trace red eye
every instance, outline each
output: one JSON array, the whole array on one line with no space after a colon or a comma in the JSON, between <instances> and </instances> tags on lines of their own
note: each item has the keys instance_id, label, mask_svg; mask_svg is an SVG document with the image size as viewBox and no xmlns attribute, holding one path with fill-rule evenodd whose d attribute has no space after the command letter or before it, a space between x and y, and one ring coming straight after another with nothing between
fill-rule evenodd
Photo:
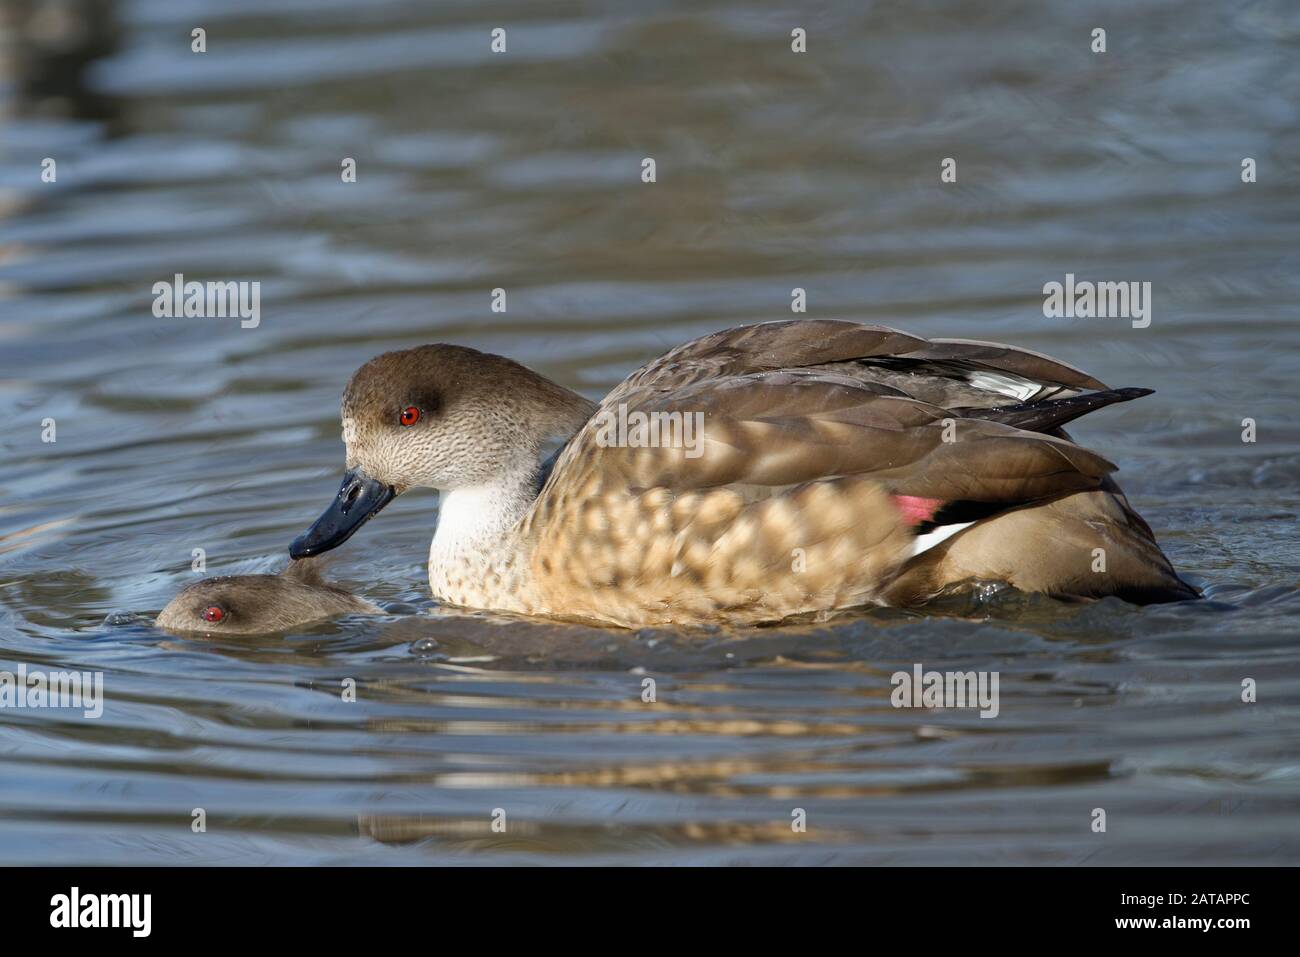
<instances>
[{"instance_id":1,"label":"red eye","mask_svg":"<svg viewBox=\"0 0 1300 957\"><path fill-rule=\"evenodd\" d=\"M218 606L208 606L203 612L202 616L205 621L216 623L221 621L224 617L224 611Z\"/></svg>"},{"instance_id":2,"label":"red eye","mask_svg":"<svg viewBox=\"0 0 1300 957\"><path fill-rule=\"evenodd\" d=\"M401 412L400 421L403 426L410 426L416 423L420 417L420 411L417 407L411 406L406 408Z\"/></svg>"}]
</instances>

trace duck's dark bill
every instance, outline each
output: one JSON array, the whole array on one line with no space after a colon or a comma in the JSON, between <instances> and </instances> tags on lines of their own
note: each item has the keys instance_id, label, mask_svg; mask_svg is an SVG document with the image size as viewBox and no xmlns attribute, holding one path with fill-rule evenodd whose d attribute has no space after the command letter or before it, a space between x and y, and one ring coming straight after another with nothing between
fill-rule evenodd
<instances>
[{"instance_id":1,"label":"duck's dark bill","mask_svg":"<svg viewBox=\"0 0 1300 957\"><path fill-rule=\"evenodd\" d=\"M298 559L319 554L337 547L353 535L357 529L392 500L396 493L393 487L382 483L356 470L350 470L345 475L337 497L326 510L305 533L293 541L289 550L291 558Z\"/></svg>"}]
</instances>

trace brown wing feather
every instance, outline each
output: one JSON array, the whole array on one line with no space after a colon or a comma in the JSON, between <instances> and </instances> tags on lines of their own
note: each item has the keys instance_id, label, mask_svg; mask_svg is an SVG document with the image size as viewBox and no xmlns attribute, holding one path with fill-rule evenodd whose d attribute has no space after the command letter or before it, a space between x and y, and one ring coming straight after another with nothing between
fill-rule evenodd
<instances>
[{"instance_id":1,"label":"brown wing feather","mask_svg":"<svg viewBox=\"0 0 1300 957\"><path fill-rule=\"evenodd\" d=\"M924 339L886 326L862 324L840 320L780 320L718 331L680 345L630 375L606 400L619 400L624 391L647 387L665 391L708 379L779 369L794 369L880 357L903 358L938 361L966 361L1038 381L1085 389L1106 389L1103 383L1077 368L1036 352L996 343L959 339Z\"/></svg>"},{"instance_id":2,"label":"brown wing feather","mask_svg":"<svg viewBox=\"0 0 1300 957\"><path fill-rule=\"evenodd\" d=\"M849 475L871 477L894 493L985 502L1018 502L1097 485L1115 467L1100 456L1063 439L1022 430L987 419L961 417L945 409L909 398L878 394L871 384L832 374L784 369L702 382L662 391L646 387L624 391L615 405L608 400L562 453L552 477L562 476L584 458L596 459L604 473L619 476L630 490L658 487L685 490L722 487L735 484L779 487ZM682 447L603 447L602 424L618 416L618 403L631 413L703 416L702 452L694 458Z\"/></svg>"},{"instance_id":3,"label":"brown wing feather","mask_svg":"<svg viewBox=\"0 0 1300 957\"><path fill-rule=\"evenodd\" d=\"M1108 388L1103 382L1072 366L1035 351L1002 344L973 340L946 338L931 339L928 347L917 354L917 358L949 358L960 359L1046 383L1056 383L1077 388L1103 390Z\"/></svg>"}]
</instances>

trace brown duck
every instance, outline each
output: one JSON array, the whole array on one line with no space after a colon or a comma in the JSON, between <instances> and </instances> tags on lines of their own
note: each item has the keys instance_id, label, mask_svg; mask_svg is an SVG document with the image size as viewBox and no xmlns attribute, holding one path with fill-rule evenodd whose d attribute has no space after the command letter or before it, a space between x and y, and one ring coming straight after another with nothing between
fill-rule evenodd
<instances>
[{"instance_id":1,"label":"brown duck","mask_svg":"<svg viewBox=\"0 0 1300 957\"><path fill-rule=\"evenodd\" d=\"M203 579L184 588L161 612L155 622L156 626L171 632L240 635L275 633L346 614L381 614L382 609L322 579L319 559L292 561L280 574L221 576Z\"/></svg>"},{"instance_id":2,"label":"brown duck","mask_svg":"<svg viewBox=\"0 0 1300 957\"><path fill-rule=\"evenodd\" d=\"M955 339L927 340L885 327L830 320L791 320L728 329L683 344L631 374L598 405L508 359L442 343L379 355L354 373L342 398L347 471L335 502L289 550L296 559L337 547L401 491L419 486L441 489L440 519L430 549L429 578L434 597L456 605L636 626L661 623L761 622L869 605L918 605L955 590L993 581L1070 600L1114 595L1139 604L1195 598L1111 478L1115 465L1071 441L1060 427L1089 411L1150 393L1144 389L1111 389L1092 376L1046 356L1006 345ZM556 456L542 462L545 443L554 437L567 440Z\"/></svg>"}]
</instances>

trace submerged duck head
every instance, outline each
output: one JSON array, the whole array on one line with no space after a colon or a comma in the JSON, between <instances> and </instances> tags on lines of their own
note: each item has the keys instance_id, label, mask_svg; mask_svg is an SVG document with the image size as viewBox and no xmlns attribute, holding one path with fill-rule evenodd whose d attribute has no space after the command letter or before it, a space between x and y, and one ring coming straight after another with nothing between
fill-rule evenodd
<instances>
[{"instance_id":1,"label":"submerged duck head","mask_svg":"<svg viewBox=\"0 0 1300 957\"><path fill-rule=\"evenodd\" d=\"M267 634L350 613L378 613L382 610L369 602L323 581L316 560L294 561L280 574L225 576L208 578L187 586L162 610L155 622L157 627L174 632L240 635Z\"/></svg>"},{"instance_id":2,"label":"submerged duck head","mask_svg":"<svg viewBox=\"0 0 1300 957\"><path fill-rule=\"evenodd\" d=\"M336 499L304 535L293 541L289 554L295 559L319 554L341 544L400 493L416 486L445 491L508 486L513 478L522 484L536 471L541 447L548 437L573 431L590 415L595 405L512 360L461 346L434 344L383 354L368 361L353 374L344 392L341 409L346 471Z\"/></svg>"}]
</instances>

